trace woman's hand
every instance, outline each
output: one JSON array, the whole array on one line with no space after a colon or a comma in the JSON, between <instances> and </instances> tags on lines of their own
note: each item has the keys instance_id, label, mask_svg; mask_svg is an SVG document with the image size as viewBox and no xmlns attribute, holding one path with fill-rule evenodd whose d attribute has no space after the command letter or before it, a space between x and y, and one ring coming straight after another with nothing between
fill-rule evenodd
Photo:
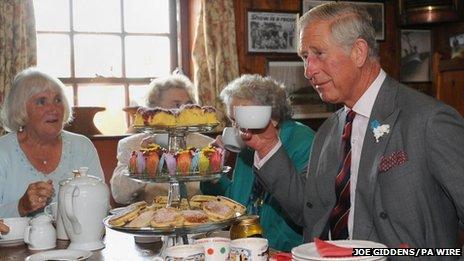
<instances>
[{"instance_id":1,"label":"woman's hand","mask_svg":"<svg viewBox=\"0 0 464 261\"><path fill-rule=\"evenodd\" d=\"M277 122L271 120L268 124L265 129L241 129L242 138L246 145L254 149L258 154L260 158L265 157L275 146L278 142L279 139L278 136Z\"/></svg>"},{"instance_id":2,"label":"woman's hand","mask_svg":"<svg viewBox=\"0 0 464 261\"><path fill-rule=\"evenodd\" d=\"M46 183L42 181L29 184L27 190L20 200L19 199L18 209L20 216L25 216L30 213L34 212L45 207L50 199L53 197L54 191L52 180L48 180Z\"/></svg>"},{"instance_id":3,"label":"woman's hand","mask_svg":"<svg viewBox=\"0 0 464 261\"><path fill-rule=\"evenodd\" d=\"M4 225L3 220L0 220L0 233L7 233L9 232L9 228L5 223Z\"/></svg>"},{"instance_id":4,"label":"woman's hand","mask_svg":"<svg viewBox=\"0 0 464 261\"><path fill-rule=\"evenodd\" d=\"M222 135L217 135L216 139L210 143L210 145L215 146L222 148L224 148L224 143L222 139Z\"/></svg>"}]
</instances>

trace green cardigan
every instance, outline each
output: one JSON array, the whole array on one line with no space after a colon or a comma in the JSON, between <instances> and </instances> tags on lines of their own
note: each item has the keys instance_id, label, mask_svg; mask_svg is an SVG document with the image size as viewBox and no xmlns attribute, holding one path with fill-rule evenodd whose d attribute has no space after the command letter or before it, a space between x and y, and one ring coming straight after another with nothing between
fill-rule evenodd
<instances>
[{"instance_id":1,"label":"green cardigan","mask_svg":"<svg viewBox=\"0 0 464 261\"><path fill-rule=\"evenodd\" d=\"M280 251L289 251L294 247L303 243L302 233L302 227L292 222L280 205L270 194L266 192L264 198L264 202L259 213L261 225L264 231L264 236L268 239L270 247ZM224 176L216 183L206 182L202 182L200 186L202 193L212 195L223 195L239 202L248 207L253 203L249 199L255 177L253 173L254 150L248 148L241 151L238 155L233 175L233 181ZM286 151L300 173L306 169L308 164L311 145L314 137L314 131L302 124L292 120L282 122L280 129L279 137Z\"/></svg>"}]
</instances>

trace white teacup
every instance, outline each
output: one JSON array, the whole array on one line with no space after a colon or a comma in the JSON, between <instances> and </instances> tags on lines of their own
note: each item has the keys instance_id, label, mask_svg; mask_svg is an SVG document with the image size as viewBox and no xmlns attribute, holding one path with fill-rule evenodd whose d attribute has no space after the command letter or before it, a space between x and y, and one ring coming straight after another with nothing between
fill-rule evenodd
<instances>
[{"instance_id":1,"label":"white teacup","mask_svg":"<svg viewBox=\"0 0 464 261\"><path fill-rule=\"evenodd\" d=\"M178 246L174 246L170 247L165 250L165 261L181 261L179 260L188 261L203 261L205 260L205 256L203 247L200 245L180 245Z\"/></svg>"},{"instance_id":2,"label":"white teacup","mask_svg":"<svg viewBox=\"0 0 464 261\"><path fill-rule=\"evenodd\" d=\"M56 247L56 231L52 224L52 219L47 215L40 215L30 221L30 226L27 226L24 231L24 240L28 245L30 250L42 250L51 249Z\"/></svg>"},{"instance_id":3,"label":"white teacup","mask_svg":"<svg viewBox=\"0 0 464 261\"><path fill-rule=\"evenodd\" d=\"M241 151L241 149L245 147L245 144L241 137L239 129L238 129L234 127L225 127L223 131L222 136L222 140L224 144L224 148L230 151L237 153Z\"/></svg>"},{"instance_id":4,"label":"white teacup","mask_svg":"<svg viewBox=\"0 0 464 261\"><path fill-rule=\"evenodd\" d=\"M235 114L235 118L240 128L249 129L261 129L265 128L268 124L271 118L272 108L271 106L234 106Z\"/></svg>"},{"instance_id":5,"label":"white teacup","mask_svg":"<svg viewBox=\"0 0 464 261\"><path fill-rule=\"evenodd\" d=\"M230 257L230 261L250 260L257 261L263 261L268 260L268 240L264 238L242 238L236 239L231 241Z\"/></svg>"},{"instance_id":6,"label":"white teacup","mask_svg":"<svg viewBox=\"0 0 464 261\"><path fill-rule=\"evenodd\" d=\"M0 232L0 241L22 240L24 237L24 229L28 226L30 217L15 217L13 218L4 218L3 221L9 228L9 232L7 233L1 234Z\"/></svg>"},{"instance_id":7,"label":"white teacup","mask_svg":"<svg viewBox=\"0 0 464 261\"><path fill-rule=\"evenodd\" d=\"M203 246L205 255L205 260L208 261L215 261L228 260L229 256L230 248L230 239L226 238L218 237L211 237L209 238L203 238L196 240L195 239L195 244L197 244Z\"/></svg>"}]
</instances>

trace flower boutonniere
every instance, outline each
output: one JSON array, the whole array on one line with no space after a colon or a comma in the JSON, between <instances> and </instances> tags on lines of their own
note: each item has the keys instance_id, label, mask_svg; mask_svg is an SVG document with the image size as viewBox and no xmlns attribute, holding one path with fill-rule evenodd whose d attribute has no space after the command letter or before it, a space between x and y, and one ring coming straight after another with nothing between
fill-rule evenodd
<instances>
[{"instance_id":1,"label":"flower boutonniere","mask_svg":"<svg viewBox=\"0 0 464 261\"><path fill-rule=\"evenodd\" d=\"M372 121L371 122L371 128L373 132L376 144L377 143L378 143L380 138L389 133L390 131L390 125L386 124L380 125L380 123L378 120L374 120Z\"/></svg>"}]
</instances>

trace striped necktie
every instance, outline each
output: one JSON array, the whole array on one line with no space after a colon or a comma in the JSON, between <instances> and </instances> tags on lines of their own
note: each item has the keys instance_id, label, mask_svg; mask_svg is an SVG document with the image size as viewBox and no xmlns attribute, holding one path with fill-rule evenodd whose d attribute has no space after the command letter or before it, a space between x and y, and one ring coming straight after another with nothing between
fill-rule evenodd
<instances>
[{"instance_id":1,"label":"striped necktie","mask_svg":"<svg viewBox=\"0 0 464 261\"><path fill-rule=\"evenodd\" d=\"M351 137L352 123L356 113L351 109L347 114L344 128L342 136L342 146L344 146L344 159L335 181L335 189L337 201L330 215L330 220L329 218L331 236L332 240L337 239L348 239L348 217L351 204L350 201L350 178L351 156Z\"/></svg>"}]
</instances>

